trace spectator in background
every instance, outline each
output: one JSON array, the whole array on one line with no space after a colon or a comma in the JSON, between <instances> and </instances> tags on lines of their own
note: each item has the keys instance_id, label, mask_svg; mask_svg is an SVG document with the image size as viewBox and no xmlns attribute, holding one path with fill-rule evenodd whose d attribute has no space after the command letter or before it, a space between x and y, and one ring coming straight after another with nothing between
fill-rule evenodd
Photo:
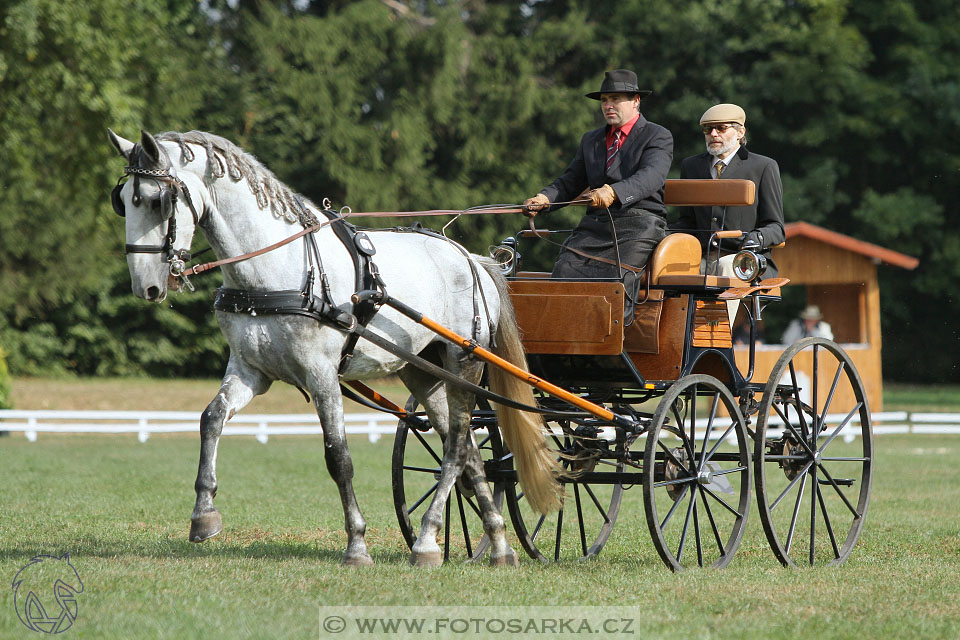
<instances>
[{"instance_id":1,"label":"spectator in background","mask_svg":"<svg viewBox=\"0 0 960 640\"><path fill-rule=\"evenodd\" d=\"M822 320L822 315L817 305L808 305L801 313L799 317L791 321L784 333L782 339L782 344L791 344L803 338L810 337L819 337L833 340L833 333L830 325Z\"/></svg>"}]
</instances>

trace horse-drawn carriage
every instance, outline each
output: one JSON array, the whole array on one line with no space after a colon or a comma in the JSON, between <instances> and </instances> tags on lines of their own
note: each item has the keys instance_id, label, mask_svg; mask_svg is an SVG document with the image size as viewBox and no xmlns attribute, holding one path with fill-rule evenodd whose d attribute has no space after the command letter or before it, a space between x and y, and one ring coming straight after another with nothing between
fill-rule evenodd
<instances>
[{"instance_id":1,"label":"horse-drawn carriage","mask_svg":"<svg viewBox=\"0 0 960 640\"><path fill-rule=\"evenodd\" d=\"M459 549L470 558L487 553L493 565L515 563L500 511L505 503L522 547L533 557L546 560L597 555L611 535L625 490L640 488L649 530L659 555L670 568L729 564L743 535L754 485L766 538L782 563L843 563L856 543L866 514L872 477L872 432L863 386L853 364L840 347L823 339L807 339L788 347L765 382L753 381L753 343L747 373L736 368L726 302L739 301L754 323L785 281L761 281L762 260L748 251L735 260L740 279L700 274L700 243L690 235L674 234L661 243L648 263L639 289L615 280L564 281L518 270L517 243L539 239L543 231L522 232L505 248L503 265L474 255L438 234L412 229L359 233L328 207L318 208L293 193L255 159L224 139L203 132L142 134L138 144L110 132L111 142L128 163L111 196L115 212L126 218L126 252L134 294L157 303L189 276L219 265L225 280L213 303L231 354L220 390L200 417L201 446L189 540L200 543L222 531L222 518L212 502L217 493L216 456L224 422L277 379L297 386L315 405L324 430L325 460L341 496L348 539L344 564L370 564L342 418L343 392L402 416L394 447L393 490L401 529L417 565L434 566ZM667 204L737 206L752 200L752 182L724 181L669 181ZM403 409L359 382L396 372L414 396ZM187 269L192 239L199 229L219 260ZM548 428L547 437L530 412L540 413ZM523 369L524 345L531 371Z\"/></svg>"},{"instance_id":2,"label":"horse-drawn carriage","mask_svg":"<svg viewBox=\"0 0 960 640\"><path fill-rule=\"evenodd\" d=\"M521 271L519 245L552 232L526 229L497 250L510 278L511 294L532 374L560 386L587 402L579 415L570 415L570 400L540 393L553 444L568 472L563 510L546 517L527 507L489 405L480 402L470 424L484 457L486 474L499 503L505 502L520 543L531 557L547 561L598 555L611 534L625 490L638 486L654 546L665 564L675 570L691 565L722 567L731 561L742 537L754 487L764 532L775 555L784 565L838 563L846 561L861 531L871 490L872 430L862 382L850 358L832 341L812 337L787 347L766 381L753 381L756 326L765 305L778 300L786 279L760 280L758 256L744 252L736 264L743 279L701 274L701 245L694 236L674 232L661 242L648 263L638 292L627 291L622 280L568 281L549 279L549 274ZM410 521L435 487L439 472L439 444L422 434L428 422L400 420L394 447L394 497L401 530L411 545L416 535ZM754 184L748 181L669 180L666 191L666 204L732 206L752 203ZM461 481L447 505L445 551L476 557L486 550L468 485ZM735 361L727 301L745 304L750 331L748 372L740 372ZM732 237L740 232L719 232L716 236Z\"/></svg>"}]
</instances>

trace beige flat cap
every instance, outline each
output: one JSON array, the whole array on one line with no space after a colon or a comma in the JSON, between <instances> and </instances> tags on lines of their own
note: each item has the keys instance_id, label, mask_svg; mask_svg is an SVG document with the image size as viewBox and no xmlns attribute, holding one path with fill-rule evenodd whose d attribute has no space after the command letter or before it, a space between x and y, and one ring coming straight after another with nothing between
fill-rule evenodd
<instances>
[{"instance_id":1,"label":"beige flat cap","mask_svg":"<svg viewBox=\"0 0 960 640\"><path fill-rule=\"evenodd\" d=\"M743 126L746 118L744 110L740 107L734 104L725 103L723 104L718 104L708 109L702 116L700 120L700 125L728 123L736 123Z\"/></svg>"}]
</instances>

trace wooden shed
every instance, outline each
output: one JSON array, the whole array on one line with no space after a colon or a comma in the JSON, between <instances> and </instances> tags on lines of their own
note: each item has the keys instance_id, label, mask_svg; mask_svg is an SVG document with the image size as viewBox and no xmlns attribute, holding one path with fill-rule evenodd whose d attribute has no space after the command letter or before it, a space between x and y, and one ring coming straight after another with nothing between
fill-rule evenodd
<instances>
[{"instance_id":1,"label":"wooden shed","mask_svg":"<svg viewBox=\"0 0 960 640\"><path fill-rule=\"evenodd\" d=\"M805 222L793 222L786 225L786 245L772 252L781 276L790 278L790 287L802 286L806 288L806 302L819 306L825 320L831 325L835 341L841 344L856 366L864 383L871 411L882 411L881 323L877 266L883 264L912 270L919 264L918 259ZM755 380L766 380L785 345L773 344L780 336L767 336L767 343L757 347ZM746 372L748 361L747 347L736 347L737 365Z\"/></svg>"}]
</instances>

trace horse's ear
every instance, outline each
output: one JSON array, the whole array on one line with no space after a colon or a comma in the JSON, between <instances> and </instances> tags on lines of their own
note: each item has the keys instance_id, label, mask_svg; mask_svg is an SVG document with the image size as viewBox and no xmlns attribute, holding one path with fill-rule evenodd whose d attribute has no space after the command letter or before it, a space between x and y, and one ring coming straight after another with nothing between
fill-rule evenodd
<instances>
[{"instance_id":1,"label":"horse's ear","mask_svg":"<svg viewBox=\"0 0 960 640\"><path fill-rule=\"evenodd\" d=\"M129 161L131 152L134 146L134 143L119 136L108 127L108 136L111 143L116 148L120 155L127 159Z\"/></svg>"},{"instance_id":2,"label":"horse's ear","mask_svg":"<svg viewBox=\"0 0 960 640\"><path fill-rule=\"evenodd\" d=\"M159 166L163 163L162 159L164 154L155 138L147 131L141 129L141 146L144 156L148 163L155 166Z\"/></svg>"}]
</instances>

